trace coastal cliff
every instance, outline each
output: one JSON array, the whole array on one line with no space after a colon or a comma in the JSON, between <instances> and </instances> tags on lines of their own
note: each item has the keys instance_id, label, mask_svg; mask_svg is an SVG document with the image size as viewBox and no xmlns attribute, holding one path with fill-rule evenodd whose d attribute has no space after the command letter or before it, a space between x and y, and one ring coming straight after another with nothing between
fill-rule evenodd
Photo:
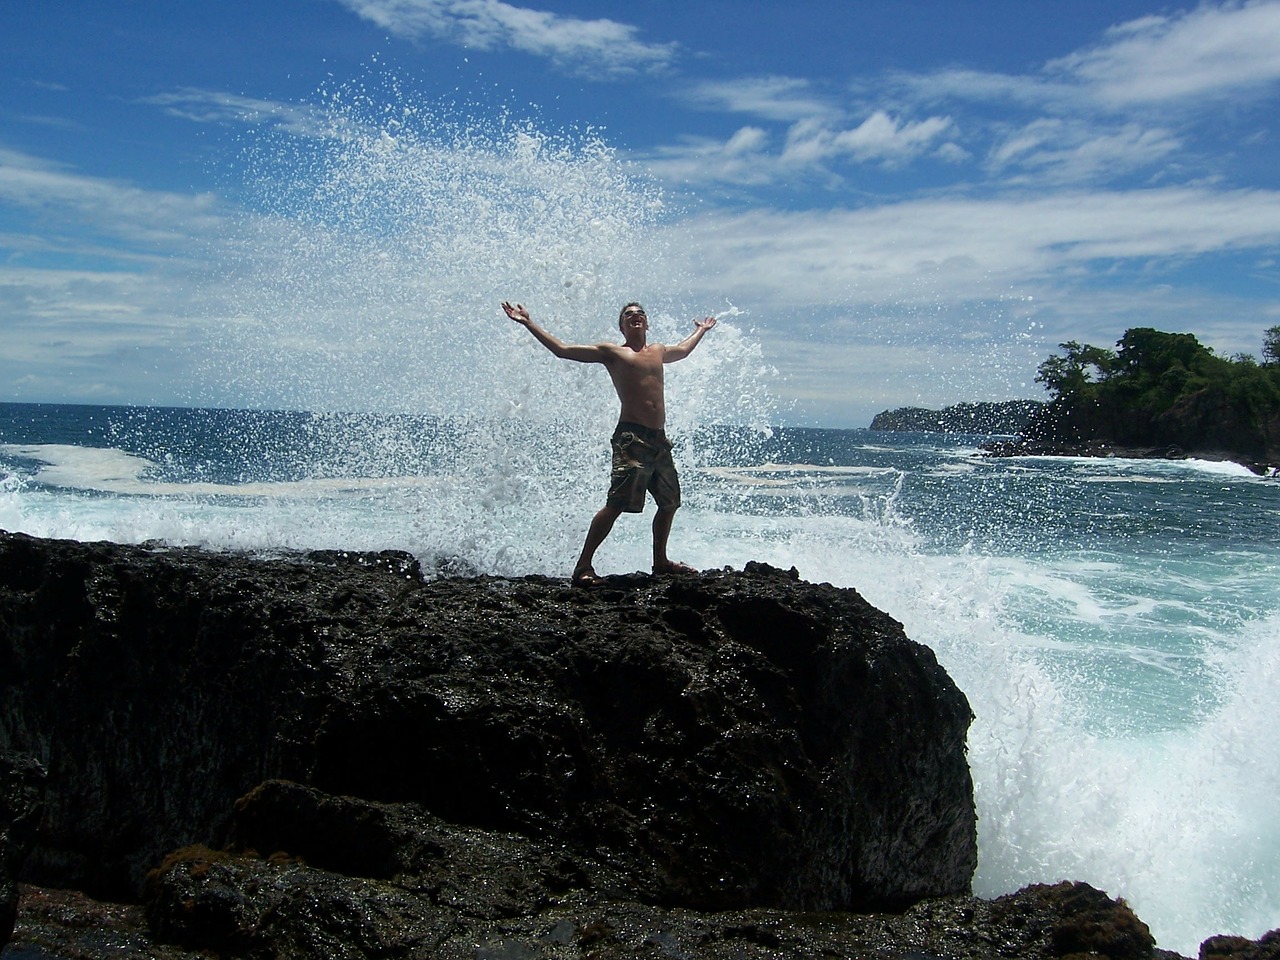
<instances>
[{"instance_id":1,"label":"coastal cliff","mask_svg":"<svg viewBox=\"0 0 1280 960\"><path fill-rule=\"evenodd\" d=\"M0 892L10 891L3 920L16 914L15 955L42 957L555 957L992 956L1154 956L1150 933L1125 905L1081 883L1035 887L989 902L969 896L976 859L975 815L965 745L970 706L930 652L857 594L763 565L694 575L610 577L586 590L556 578L426 577L408 554L315 553L266 559L180 548L49 541L0 532ZM1245 941L1226 951L1244 957L1266 945Z\"/></svg>"}]
</instances>

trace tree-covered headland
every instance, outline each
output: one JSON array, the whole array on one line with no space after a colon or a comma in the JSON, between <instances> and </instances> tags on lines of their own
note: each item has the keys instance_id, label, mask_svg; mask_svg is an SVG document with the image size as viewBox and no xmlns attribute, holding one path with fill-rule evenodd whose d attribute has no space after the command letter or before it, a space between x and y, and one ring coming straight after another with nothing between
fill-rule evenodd
<instances>
[{"instance_id":1,"label":"tree-covered headland","mask_svg":"<svg viewBox=\"0 0 1280 960\"><path fill-rule=\"evenodd\" d=\"M1023 436L1025 453L1029 446L1087 448L1087 452L1113 452L1203 456L1237 460L1261 471L1280 462L1280 325L1266 330L1260 361L1249 355L1220 356L1191 334L1162 332L1151 328L1127 329L1114 350L1071 341L1060 345L1060 352L1041 363L1036 379L1045 385L1051 400L1033 417Z\"/></svg>"}]
</instances>

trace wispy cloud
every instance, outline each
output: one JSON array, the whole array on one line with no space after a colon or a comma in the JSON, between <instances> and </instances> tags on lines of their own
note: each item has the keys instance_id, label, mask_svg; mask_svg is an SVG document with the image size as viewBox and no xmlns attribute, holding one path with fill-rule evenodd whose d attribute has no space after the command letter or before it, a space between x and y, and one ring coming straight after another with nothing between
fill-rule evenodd
<instances>
[{"instance_id":1,"label":"wispy cloud","mask_svg":"<svg viewBox=\"0 0 1280 960\"><path fill-rule=\"evenodd\" d=\"M117 292L127 290L135 298L147 275L157 273L179 274L198 259L225 227L225 212L213 194L192 195L142 188L126 182L90 176L18 151L0 149L0 209L8 208L10 228L0 235L0 248L9 254L0 264L0 289L27 291L28 314L47 319L59 311L77 316L137 314L137 304ZM35 307L41 303L57 304L57 310L45 314ZM109 291L105 298L88 291ZM16 323L17 310L9 318Z\"/></svg>"},{"instance_id":2,"label":"wispy cloud","mask_svg":"<svg viewBox=\"0 0 1280 960\"><path fill-rule=\"evenodd\" d=\"M1096 46L1049 63L1046 72L1064 76L1079 84L1099 103L1118 108L1147 104L1202 103L1268 88L1280 82L1280 4L1270 0L1247 3L1206 4L1190 11L1164 16L1149 16L1113 27Z\"/></svg>"},{"instance_id":3,"label":"wispy cloud","mask_svg":"<svg viewBox=\"0 0 1280 960\"><path fill-rule=\"evenodd\" d=\"M817 94L808 80L782 76L736 78L731 80L706 80L682 86L675 95L697 107L749 114L766 120L795 121L838 112L834 104L828 99Z\"/></svg>"},{"instance_id":4,"label":"wispy cloud","mask_svg":"<svg viewBox=\"0 0 1280 960\"><path fill-rule=\"evenodd\" d=\"M571 72L610 77L624 76L669 67L677 51L676 43L652 43L642 40L636 27L608 19L583 19L518 6L498 0L339 0L344 6L395 35L411 39L434 38L486 50L510 49L548 59Z\"/></svg>"},{"instance_id":5,"label":"wispy cloud","mask_svg":"<svg viewBox=\"0 0 1280 960\"><path fill-rule=\"evenodd\" d=\"M984 156L986 173L1021 184L1036 181L1048 186L1091 183L1147 171L1156 179L1185 171L1167 171L1163 167L1174 154L1199 163L1191 145L1205 117L1216 120L1225 101L1232 109L1255 98L1273 96L1280 83L1280 4L1275 1L1207 3L1189 11L1137 19L1112 27L1094 44L1021 75L952 68L921 74L890 74L883 79L879 95L926 111L946 110L965 131L960 143L974 155ZM1024 117L1020 124L1010 122L1012 114Z\"/></svg>"},{"instance_id":6,"label":"wispy cloud","mask_svg":"<svg viewBox=\"0 0 1280 960\"><path fill-rule=\"evenodd\" d=\"M190 361L189 344L199 336L196 302L202 294L202 261L223 234L225 210L211 194L186 195L95 176L23 152L0 148L0 212L7 227L0 239L0 379L25 396L38 399L121 400L175 399L174 388L190 379L179 368Z\"/></svg>"},{"instance_id":7,"label":"wispy cloud","mask_svg":"<svg viewBox=\"0 0 1280 960\"><path fill-rule=\"evenodd\" d=\"M819 121L803 122L791 127L781 160L785 164L806 164L838 158L848 158L858 162L880 162L891 165L903 162L926 152L952 131L953 123L949 117L930 117L921 121L905 122L878 109L854 128L840 130Z\"/></svg>"},{"instance_id":8,"label":"wispy cloud","mask_svg":"<svg viewBox=\"0 0 1280 960\"><path fill-rule=\"evenodd\" d=\"M141 98L139 102L160 107L169 114L200 123L249 124L275 127L289 133L305 136L330 136L335 133L333 117L321 109L310 105L267 100L184 86L176 90Z\"/></svg>"},{"instance_id":9,"label":"wispy cloud","mask_svg":"<svg viewBox=\"0 0 1280 960\"><path fill-rule=\"evenodd\" d=\"M1029 108L1041 112L1056 113L1065 108L1074 108L1080 101L1080 91L1061 77L1051 78L1038 74L1009 74L962 68L950 67L925 73L912 73L897 71L887 74L877 85L883 88L880 92L909 102L935 108L943 103L1000 103L1007 107Z\"/></svg>"},{"instance_id":10,"label":"wispy cloud","mask_svg":"<svg viewBox=\"0 0 1280 960\"><path fill-rule=\"evenodd\" d=\"M1167 188L1125 191L1068 192L1017 199L932 199L889 204L863 210L718 212L683 226L692 233L688 243L706 260L698 274L769 311L945 300L949 302L1008 297L1013 291L1078 279L1089 273L1101 273L1118 264L1171 267L1190 257L1232 251L1273 248L1280 243L1280 192L1263 190L1218 192L1202 188Z\"/></svg>"},{"instance_id":11,"label":"wispy cloud","mask_svg":"<svg viewBox=\"0 0 1280 960\"><path fill-rule=\"evenodd\" d=\"M761 185L771 182L777 174L778 158L766 152L771 138L763 128L745 125L724 141L701 137L689 137L674 145L663 146L642 158L649 172L669 182L681 184L704 184L710 182L741 185Z\"/></svg>"},{"instance_id":12,"label":"wispy cloud","mask_svg":"<svg viewBox=\"0 0 1280 960\"><path fill-rule=\"evenodd\" d=\"M1050 183L1077 184L1110 180L1127 173L1153 167L1175 154L1183 145L1182 139L1171 131L1160 128L1144 128L1137 124L1126 124L1111 128L1054 118L1044 118L1028 124L1004 137L993 147L988 158L988 168L994 173L1025 173Z\"/></svg>"},{"instance_id":13,"label":"wispy cloud","mask_svg":"<svg viewBox=\"0 0 1280 960\"><path fill-rule=\"evenodd\" d=\"M1261 0L1251 3L1206 3L1193 10L1164 16L1148 16L1111 27L1096 44L1051 61L1026 74L1006 74L951 67L923 74L896 73L887 78L889 88L917 103L932 104L961 101L1015 105L1049 114L1076 113L1104 110L1128 111L1144 107L1201 109L1230 98L1267 91L1280 83L1280 2Z\"/></svg>"},{"instance_id":14,"label":"wispy cloud","mask_svg":"<svg viewBox=\"0 0 1280 960\"><path fill-rule=\"evenodd\" d=\"M182 245L220 220L212 194L187 195L162 191L150 191L110 179L88 176L16 151L0 150L0 203L27 209L45 220L66 227L70 235L88 238L107 236L129 245ZM92 239L84 239L86 245L92 245Z\"/></svg>"},{"instance_id":15,"label":"wispy cloud","mask_svg":"<svg viewBox=\"0 0 1280 960\"><path fill-rule=\"evenodd\" d=\"M847 164L871 163L892 169L926 153L948 160L967 154L947 138L956 131L949 117L931 117L918 121L908 121L877 110L854 126L841 125L836 117L821 115L793 122L778 138L756 125L742 127L724 141L690 137L677 144L660 147L644 158L648 169L660 178L683 184L709 184L763 185L799 177L837 182Z\"/></svg>"}]
</instances>

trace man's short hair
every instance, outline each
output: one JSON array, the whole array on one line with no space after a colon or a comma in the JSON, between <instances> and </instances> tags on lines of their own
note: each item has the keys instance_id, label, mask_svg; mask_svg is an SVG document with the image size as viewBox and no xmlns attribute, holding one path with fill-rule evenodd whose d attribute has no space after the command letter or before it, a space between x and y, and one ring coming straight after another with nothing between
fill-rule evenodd
<instances>
[{"instance_id":1,"label":"man's short hair","mask_svg":"<svg viewBox=\"0 0 1280 960\"><path fill-rule=\"evenodd\" d=\"M621 309L619 315L619 324L620 326L627 311L633 307L638 307L642 313L645 313L647 319L647 314L643 305L638 302L633 301L625 304Z\"/></svg>"}]
</instances>

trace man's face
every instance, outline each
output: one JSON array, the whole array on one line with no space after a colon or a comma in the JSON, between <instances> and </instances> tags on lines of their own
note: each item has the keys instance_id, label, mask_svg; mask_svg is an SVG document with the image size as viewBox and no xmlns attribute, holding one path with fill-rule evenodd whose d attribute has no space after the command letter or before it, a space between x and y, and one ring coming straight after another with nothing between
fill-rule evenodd
<instances>
[{"instance_id":1,"label":"man's face","mask_svg":"<svg viewBox=\"0 0 1280 960\"><path fill-rule=\"evenodd\" d=\"M648 326L647 315L642 307L633 304L628 306L622 311L619 322L620 330L625 334L633 330L640 332L647 332Z\"/></svg>"}]
</instances>

